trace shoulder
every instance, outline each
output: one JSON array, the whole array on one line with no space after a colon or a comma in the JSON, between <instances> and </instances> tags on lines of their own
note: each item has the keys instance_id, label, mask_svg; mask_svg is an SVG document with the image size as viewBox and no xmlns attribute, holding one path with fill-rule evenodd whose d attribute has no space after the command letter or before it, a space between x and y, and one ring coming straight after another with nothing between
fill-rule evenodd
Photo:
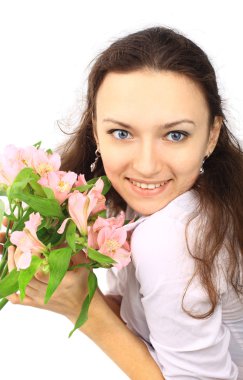
<instances>
[{"instance_id":1,"label":"shoulder","mask_svg":"<svg viewBox=\"0 0 243 380\"><path fill-rule=\"evenodd\" d=\"M185 237L185 229L190 217L197 207L198 203L198 199L194 191L187 191L169 203L166 207L147 217L143 218L142 222L137 225L132 235L132 243L133 251L142 250L146 247L160 248L162 245L165 249L166 243L172 244L179 241Z\"/></svg>"},{"instance_id":2,"label":"shoulder","mask_svg":"<svg viewBox=\"0 0 243 380\"><path fill-rule=\"evenodd\" d=\"M193 272L195 263L193 259L190 255L187 248L186 233L186 226L190 216L197 204L197 198L194 193L190 191L183 194L171 202L163 209L144 219L135 229L132 234L131 243L132 258L136 271L136 275L140 283L147 284L149 288L153 286L155 281L158 286L158 281L169 281L177 276L189 279ZM190 229L190 236L194 235L195 225L194 220Z\"/></svg>"}]
</instances>

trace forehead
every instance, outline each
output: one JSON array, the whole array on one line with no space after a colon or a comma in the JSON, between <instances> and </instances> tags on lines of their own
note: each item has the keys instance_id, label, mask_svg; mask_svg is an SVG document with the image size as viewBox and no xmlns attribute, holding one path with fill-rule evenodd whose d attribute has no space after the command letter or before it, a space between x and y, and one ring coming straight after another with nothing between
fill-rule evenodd
<instances>
[{"instance_id":1,"label":"forehead","mask_svg":"<svg viewBox=\"0 0 243 380\"><path fill-rule=\"evenodd\" d=\"M169 71L138 70L133 72L125 73L120 73L112 72L107 74L97 92L96 102L97 120L101 117L119 117L131 121L141 117L147 119L162 117L165 122L178 117L186 117L190 116L199 122L208 118L208 108L204 94L199 85L189 78L183 75Z\"/></svg>"}]
</instances>

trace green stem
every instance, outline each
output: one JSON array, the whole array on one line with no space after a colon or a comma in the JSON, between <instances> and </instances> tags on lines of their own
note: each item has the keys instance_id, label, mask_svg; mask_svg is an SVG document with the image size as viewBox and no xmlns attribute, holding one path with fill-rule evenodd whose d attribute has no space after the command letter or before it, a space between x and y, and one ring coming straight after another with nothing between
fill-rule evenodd
<instances>
[{"instance_id":1,"label":"green stem","mask_svg":"<svg viewBox=\"0 0 243 380\"><path fill-rule=\"evenodd\" d=\"M0 310L9 302L8 299L4 298L0 301Z\"/></svg>"},{"instance_id":2,"label":"green stem","mask_svg":"<svg viewBox=\"0 0 243 380\"><path fill-rule=\"evenodd\" d=\"M18 220L20 220L21 219L23 215L23 211L22 202L19 202L18 205Z\"/></svg>"},{"instance_id":3,"label":"green stem","mask_svg":"<svg viewBox=\"0 0 243 380\"><path fill-rule=\"evenodd\" d=\"M4 251L0 265L0 277L1 275L6 263L6 255Z\"/></svg>"},{"instance_id":4,"label":"green stem","mask_svg":"<svg viewBox=\"0 0 243 380\"><path fill-rule=\"evenodd\" d=\"M1 274L1 279L0 277L1 280L7 275L8 271L8 263L6 262L3 270Z\"/></svg>"}]
</instances>

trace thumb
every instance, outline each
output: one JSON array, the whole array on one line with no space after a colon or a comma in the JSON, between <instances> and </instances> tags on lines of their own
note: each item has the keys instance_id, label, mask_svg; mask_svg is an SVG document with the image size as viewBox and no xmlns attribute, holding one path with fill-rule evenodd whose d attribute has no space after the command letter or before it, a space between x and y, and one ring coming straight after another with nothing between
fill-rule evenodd
<instances>
[{"instance_id":1,"label":"thumb","mask_svg":"<svg viewBox=\"0 0 243 380\"><path fill-rule=\"evenodd\" d=\"M11 246L8 247L8 267L10 273L13 269L17 268L16 267L15 261L14 259L15 247L11 245Z\"/></svg>"}]
</instances>

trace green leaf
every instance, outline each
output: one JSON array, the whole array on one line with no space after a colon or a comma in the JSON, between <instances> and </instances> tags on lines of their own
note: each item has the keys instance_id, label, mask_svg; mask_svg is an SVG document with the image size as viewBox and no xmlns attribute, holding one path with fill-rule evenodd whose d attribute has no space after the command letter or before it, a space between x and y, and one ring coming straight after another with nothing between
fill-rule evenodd
<instances>
[{"instance_id":1,"label":"green leaf","mask_svg":"<svg viewBox=\"0 0 243 380\"><path fill-rule=\"evenodd\" d=\"M32 168L23 168L18 174L14 180L8 192L8 196L10 200L15 198L15 193L20 193L25 189L29 182L33 181L37 182L38 181L40 177L35 173L34 172Z\"/></svg>"},{"instance_id":2,"label":"green leaf","mask_svg":"<svg viewBox=\"0 0 243 380\"><path fill-rule=\"evenodd\" d=\"M98 180L100 178L102 179L104 183L104 187L102 193L103 195L107 195L105 194L110 190L111 184L111 183L107 176L100 176L102 177L97 177L92 179L87 182L88 185L94 185Z\"/></svg>"},{"instance_id":3,"label":"green leaf","mask_svg":"<svg viewBox=\"0 0 243 380\"><path fill-rule=\"evenodd\" d=\"M22 217L22 218L14 222L14 224L12 228L11 227L11 232L14 232L15 230L20 231L22 231L24 227L24 223L29 219L29 215L33 212L33 209L29 208L28 208L25 213ZM15 220L8 216L6 217L10 220Z\"/></svg>"},{"instance_id":4,"label":"green leaf","mask_svg":"<svg viewBox=\"0 0 243 380\"><path fill-rule=\"evenodd\" d=\"M88 312L91 301L94 295L97 288L97 278L94 272L90 271L88 278L88 294L85 299L82 305L81 311L73 329L69 334L69 337L72 337L71 336L75 330L82 326L87 320L88 318Z\"/></svg>"},{"instance_id":5,"label":"green leaf","mask_svg":"<svg viewBox=\"0 0 243 380\"><path fill-rule=\"evenodd\" d=\"M3 219L5 206L3 201L0 199L0 229L1 231L2 221Z\"/></svg>"},{"instance_id":6,"label":"green leaf","mask_svg":"<svg viewBox=\"0 0 243 380\"><path fill-rule=\"evenodd\" d=\"M57 233L56 228L46 227L40 227L42 228L38 229L37 234L38 239L45 245L48 245L50 242L51 246L54 246L60 244L64 241L65 236L62 235Z\"/></svg>"},{"instance_id":7,"label":"green leaf","mask_svg":"<svg viewBox=\"0 0 243 380\"><path fill-rule=\"evenodd\" d=\"M81 192L84 192L90 190L93 186L93 184L88 185L88 184L86 185L78 186L72 189L74 190L72 191L77 190Z\"/></svg>"},{"instance_id":8,"label":"green leaf","mask_svg":"<svg viewBox=\"0 0 243 380\"><path fill-rule=\"evenodd\" d=\"M82 263L80 264L75 265L73 266L69 266L68 271L71 271L77 268L84 267L86 267L88 269L93 268L95 264L91 263Z\"/></svg>"},{"instance_id":9,"label":"green leaf","mask_svg":"<svg viewBox=\"0 0 243 380\"><path fill-rule=\"evenodd\" d=\"M42 264L43 260L37 256L34 256L33 254L32 258L31 263L29 267L25 269L21 269L20 272L18 280L19 284L20 296L21 301L24 300L26 287L33 277L37 270L40 266Z\"/></svg>"},{"instance_id":10,"label":"green leaf","mask_svg":"<svg viewBox=\"0 0 243 380\"><path fill-rule=\"evenodd\" d=\"M0 281L0 298L3 298L9 295L18 291L19 289L18 279L19 277L19 271L18 271L15 269L12 270L12 271L1 280Z\"/></svg>"},{"instance_id":11,"label":"green leaf","mask_svg":"<svg viewBox=\"0 0 243 380\"><path fill-rule=\"evenodd\" d=\"M72 249L69 247L64 247L66 248L62 248L51 251L48 258L48 261L50 269L50 276L45 296L44 304L45 302L46 304L62 280L68 269L72 252Z\"/></svg>"},{"instance_id":12,"label":"green leaf","mask_svg":"<svg viewBox=\"0 0 243 380\"><path fill-rule=\"evenodd\" d=\"M29 183L31 187L34 191L34 194L37 195L42 196L40 197L45 197L45 193L41 185L35 181L33 180L32 179Z\"/></svg>"},{"instance_id":13,"label":"green leaf","mask_svg":"<svg viewBox=\"0 0 243 380\"><path fill-rule=\"evenodd\" d=\"M96 261L101 264L112 264L117 263L111 257L104 255L97 251L89 247L88 248L88 257L93 260Z\"/></svg>"},{"instance_id":14,"label":"green leaf","mask_svg":"<svg viewBox=\"0 0 243 380\"><path fill-rule=\"evenodd\" d=\"M66 240L68 244L72 249L74 251L76 251L76 246L75 242L76 236L76 225L71 219L68 223L68 226L66 230Z\"/></svg>"},{"instance_id":15,"label":"green leaf","mask_svg":"<svg viewBox=\"0 0 243 380\"><path fill-rule=\"evenodd\" d=\"M105 219L106 219L107 216L106 211L107 210L103 210L98 213L96 214L99 216Z\"/></svg>"},{"instance_id":16,"label":"green leaf","mask_svg":"<svg viewBox=\"0 0 243 380\"><path fill-rule=\"evenodd\" d=\"M3 307L8 303L8 299L4 298L0 300L0 309L1 311Z\"/></svg>"},{"instance_id":17,"label":"green leaf","mask_svg":"<svg viewBox=\"0 0 243 380\"><path fill-rule=\"evenodd\" d=\"M109 179L105 176L103 176L101 177L104 182L104 187L102 193L104 195L106 195L110 189L111 187L111 183Z\"/></svg>"},{"instance_id":18,"label":"green leaf","mask_svg":"<svg viewBox=\"0 0 243 380\"><path fill-rule=\"evenodd\" d=\"M61 208L57 200L55 199L49 199L40 197L36 195L28 194L26 194L23 192L15 190L12 190L11 195L14 198L16 198L24 202L30 206L34 211L38 212L43 216L48 216L57 217L61 219L64 218Z\"/></svg>"},{"instance_id":19,"label":"green leaf","mask_svg":"<svg viewBox=\"0 0 243 380\"><path fill-rule=\"evenodd\" d=\"M100 176L102 177L97 177L90 179L92 180L87 181L87 184L85 185L79 186L74 188L74 190L79 190L80 192L84 192L89 190L93 188L95 184L98 180L100 178L102 179L104 183L104 187L102 193L104 195L110 190L111 184L111 183L107 177L108 176Z\"/></svg>"},{"instance_id":20,"label":"green leaf","mask_svg":"<svg viewBox=\"0 0 243 380\"><path fill-rule=\"evenodd\" d=\"M38 149L40 148L42 141L40 141L38 142L32 145Z\"/></svg>"},{"instance_id":21,"label":"green leaf","mask_svg":"<svg viewBox=\"0 0 243 380\"><path fill-rule=\"evenodd\" d=\"M45 194L48 199L55 199L55 196L53 190L51 188L45 187L43 186L42 188Z\"/></svg>"}]
</instances>

